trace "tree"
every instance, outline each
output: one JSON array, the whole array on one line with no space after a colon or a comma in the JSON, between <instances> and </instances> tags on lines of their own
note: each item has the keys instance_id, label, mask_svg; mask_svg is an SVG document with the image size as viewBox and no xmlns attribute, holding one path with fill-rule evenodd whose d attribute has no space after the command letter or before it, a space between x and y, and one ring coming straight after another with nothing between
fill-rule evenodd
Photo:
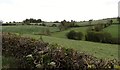
<instances>
[{"instance_id":1,"label":"tree","mask_svg":"<svg viewBox=\"0 0 120 70\"><path fill-rule=\"evenodd\" d=\"M59 21L54 21L54 23L59 23Z\"/></svg>"},{"instance_id":2,"label":"tree","mask_svg":"<svg viewBox=\"0 0 120 70\"><path fill-rule=\"evenodd\" d=\"M35 19L31 18L29 19L30 23L33 23L35 21L33 20Z\"/></svg>"},{"instance_id":3,"label":"tree","mask_svg":"<svg viewBox=\"0 0 120 70\"><path fill-rule=\"evenodd\" d=\"M67 34L67 38L70 39L74 39L74 36L76 32L73 30L71 31Z\"/></svg>"},{"instance_id":4,"label":"tree","mask_svg":"<svg viewBox=\"0 0 120 70\"><path fill-rule=\"evenodd\" d=\"M38 18L37 23L41 23L42 21L43 20L39 19Z\"/></svg>"},{"instance_id":5,"label":"tree","mask_svg":"<svg viewBox=\"0 0 120 70\"><path fill-rule=\"evenodd\" d=\"M26 24L30 24L30 23L29 19L26 19L22 21L24 22L22 23Z\"/></svg>"},{"instance_id":6,"label":"tree","mask_svg":"<svg viewBox=\"0 0 120 70\"><path fill-rule=\"evenodd\" d=\"M94 19L90 19L89 22L90 26L91 24L93 20Z\"/></svg>"},{"instance_id":7,"label":"tree","mask_svg":"<svg viewBox=\"0 0 120 70\"><path fill-rule=\"evenodd\" d=\"M76 40L82 40L83 34L82 32L76 32L75 39Z\"/></svg>"},{"instance_id":8,"label":"tree","mask_svg":"<svg viewBox=\"0 0 120 70\"><path fill-rule=\"evenodd\" d=\"M75 21L71 20L70 24L69 22L70 26L69 24L70 27L75 27L76 25L75 26Z\"/></svg>"},{"instance_id":9,"label":"tree","mask_svg":"<svg viewBox=\"0 0 120 70\"><path fill-rule=\"evenodd\" d=\"M8 22L11 23L13 22Z\"/></svg>"},{"instance_id":10,"label":"tree","mask_svg":"<svg viewBox=\"0 0 120 70\"><path fill-rule=\"evenodd\" d=\"M44 23L40 24L43 26L46 26L46 24Z\"/></svg>"},{"instance_id":11,"label":"tree","mask_svg":"<svg viewBox=\"0 0 120 70\"><path fill-rule=\"evenodd\" d=\"M110 24L114 23L113 22L113 20L110 20Z\"/></svg>"},{"instance_id":12,"label":"tree","mask_svg":"<svg viewBox=\"0 0 120 70\"><path fill-rule=\"evenodd\" d=\"M23 20L24 25L25 24L36 23L41 23L43 21L40 19L36 19L38 20L31 18L29 19L27 19Z\"/></svg>"},{"instance_id":13,"label":"tree","mask_svg":"<svg viewBox=\"0 0 120 70\"><path fill-rule=\"evenodd\" d=\"M61 21L60 25L57 27L61 30L60 31L67 29L67 25L66 22L67 24L66 20L62 20L64 21Z\"/></svg>"},{"instance_id":14,"label":"tree","mask_svg":"<svg viewBox=\"0 0 120 70\"><path fill-rule=\"evenodd\" d=\"M14 20L13 23L16 23Z\"/></svg>"},{"instance_id":15,"label":"tree","mask_svg":"<svg viewBox=\"0 0 120 70\"><path fill-rule=\"evenodd\" d=\"M112 19L108 19L107 22L108 26L112 24L113 23Z\"/></svg>"},{"instance_id":16,"label":"tree","mask_svg":"<svg viewBox=\"0 0 120 70\"><path fill-rule=\"evenodd\" d=\"M99 23L100 24L96 24L94 27L94 30L97 31L101 31L104 27L104 25Z\"/></svg>"},{"instance_id":17,"label":"tree","mask_svg":"<svg viewBox=\"0 0 120 70\"><path fill-rule=\"evenodd\" d=\"M58 27L60 31L64 30L64 26L60 24Z\"/></svg>"},{"instance_id":18,"label":"tree","mask_svg":"<svg viewBox=\"0 0 120 70\"><path fill-rule=\"evenodd\" d=\"M111 41L112 37L110 33L99 31L101 32L92 31L88 31L85 37L86 40L89 41L97 42L106 43L111 43Z\"/></svg>"},{"instance_id":19,"label":"tree","mask_svg":"<svg viewBox=\"0 0 120 70\"><path fill-rule=\"evenodd\" d=\"M56 24L52 24L52 27L57 27L57 25Z\"/></svg>"},{"instance_id":20,"label":"tree","mask_svg":"<svg viewBox=\"0 0 120 70\"><path fill-rule=\"evenodd\" d=\"M120 25L120 17L117 17L117 21L119 22Z\"/></svg>"},{"instance_id":21,"label":"tree","mask_svg":"<svg viewBox=\"0 0 120 70\"><path fill-rule=\"evenodd\" d=\"M83 36L83 33L81 32L76 32L73 30L72 30L66 35L68 39L81 40Z\"/></svg>"}]
</instances>

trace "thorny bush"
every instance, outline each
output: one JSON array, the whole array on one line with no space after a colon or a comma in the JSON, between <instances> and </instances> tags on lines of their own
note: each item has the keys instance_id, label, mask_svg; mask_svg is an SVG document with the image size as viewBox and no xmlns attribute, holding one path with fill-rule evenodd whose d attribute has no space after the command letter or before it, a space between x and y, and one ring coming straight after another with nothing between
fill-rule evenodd
<instances>
[{"instance_id":1,"label":"thorny bush","mask_svg":"<svg viewBox=\"0 0 120 70\"><path fill-rule=\"evenodd\" d=\"M92 69L96 70L105 69L111 70L115 68L117 67L115 66L120 66L120 64L116 59L110 60L97 59L97 58L87 54L80 52L78 52L72 49L68 49L61 47L59 46L61 45L54 44L56 45L46 43L42 41L34 40L36 39L22 37L14 34L8 33L3 33L2 36L3 34L2 41L3 39L2 46L2 52L3 56L7 57L11 56L14 57L20 61L16 62L17 64L17 68L29 68L29 70L38 70L36 69L45 70L83 70Z\"/></svg>"}]
</instances>

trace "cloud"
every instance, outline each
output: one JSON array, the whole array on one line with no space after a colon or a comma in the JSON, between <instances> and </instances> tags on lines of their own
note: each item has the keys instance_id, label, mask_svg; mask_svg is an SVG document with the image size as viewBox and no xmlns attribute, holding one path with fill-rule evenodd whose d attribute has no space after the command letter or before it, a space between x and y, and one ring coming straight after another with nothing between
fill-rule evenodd
<instances>
[{"instance_id":1,"label":"cloud","mask_svg":"<svg viewBox=\"0 0 120 70\"><path fill-rule=\"evenodd\" d=\"M65 19L67 20L71 20L71 19L80 21L81 20L98 19L102 18L115 17L117 16L117 11L118 0L0 0L0 9L3 9L0 12L0 19L4 20L5 21L22 21L23 19L30 18L36 18L36 19L40 18L47 21L61 20Z\"/></svg>"}]
</instances>

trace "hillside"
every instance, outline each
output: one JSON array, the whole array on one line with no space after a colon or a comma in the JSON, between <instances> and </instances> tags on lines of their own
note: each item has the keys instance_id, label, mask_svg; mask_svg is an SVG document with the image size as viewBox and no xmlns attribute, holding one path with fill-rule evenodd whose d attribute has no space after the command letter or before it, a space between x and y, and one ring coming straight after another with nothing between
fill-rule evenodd
<instances>
[{"instance_id":1,"label":"hillside","mask_svg":"<svg viewBox=\"0 0 120 70\"><path fill-rule=\"evenodd\" d=\"M54 44L58 44L64 47L68 48L72 48L79 51L82 51L95 56L99 58L104 58L102 59L106 58L113 59L115 58L118 59L118 45L111 44L107 44L97 43L86 41L80 41L72 40L61 38L52 37L46 36L42 36L43 41L48 42ZM41 36L37 35L25 35L27 34L23 35L23 36L30 37L37 39L39 39L39 41Z\"/></svg>"},{"instance_id":2,"label":"hillside","mask_svg":"<svg viewBox=\"0 0 120 70\"><path fill-rule=\"evenodd\" d=\"M120 24L115 24L117 25L112 25L104 29L103 31L109 32L113 37L119 37L119 32Z\"/></svg>"},{"instance_id":3,"label":"hillside","mask_svg":"<svg viewBox=\"0 0 120 70\"><path fill-rule=\"evenodd\" d=\"M118 45L111 44L95 43L96 42L83 41L73 40L67 39L65 35L67 35L65 34L71 30L80 31L84 33L85 35L86 31L86 30L88 27L89 26L85 27L71 28L67 30L60 32L59 33L59 29L56 27L47 27L39 26L27 25L21 26L23 25L19 26L21 25L17 26L3 26L2 29L3 32L13 32L19 34L17 35L21 35L29 37L29 36L37 39L40 39L41 35L35 35L35 33L42 33L46 28L50 30L50 32L52 32L50 36L46 36L42 35L43 40L50 43L56 43L64 46L68 48L72 48L80 51L84 51L85 52L93 55L100 58L109 58L111 59L116 58L117 60L118 56ZM116 30L116 26L114 29L112 26L109 27L113 28L113 33L114 31L115 30ZM112 31L108 29L109 33L110 31L112 35ZM117 30L115 33L117 34L118 33ZM109 28L108 26L106 29Z\"/></svg>"},{"instance_id":4,"label":"hillside","mask_svg":"<svg viewBox=\"0 0 120 70\"><path fill-rule=\"evenodd\" d=\"M19 69L39 70L38 69L42 70L46 69L45 70L62 70L60 69L65 70L67 69L72 70L81 70L92 69L99 70L104 69L104 70L108 69L110 70L115 69L119 69L119 64L117 60L113 59L99 59L91 55L84 53L80 51L76 51L73 49L66 48L60 45L51 44L49 43L38 40L32 39L34 38L22 37L21 36L11 33L0 33L1 34L3 35L2 39L3 41L2 46L3 44L2 53L2 62L3 60L2 67L3 65L2 69L4 70L14 68L18 70Z\"/></svg>"}]
</instances>

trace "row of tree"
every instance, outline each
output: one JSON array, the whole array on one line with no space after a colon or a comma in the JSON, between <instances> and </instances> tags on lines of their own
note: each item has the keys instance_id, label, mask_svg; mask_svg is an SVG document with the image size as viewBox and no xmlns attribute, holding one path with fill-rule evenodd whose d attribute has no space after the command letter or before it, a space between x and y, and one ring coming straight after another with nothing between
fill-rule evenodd
<instances>
[{"instance_id":1,"label":"row of tree","mask_svg":"<svg viewBox=\"0 0 120 70\"><path fill-rule=\"evenodd\" d=\"M112 37L113 36L109 33L101 31L97 32L98 31L87 31L87 32L85 36L85 40L88 41L98 42L103 43L116 44L120 44L120 38L116 38ZM82 32L77 32L73 30L72 30L66 34L67 38L69 39L78 40L82 40L84 35L83 34Z\"/></svg>"},{"instance_id":2,"label":"row of tree","mask_svg":"<svg viewBox=\"0 0 120 70\"><path fill-rule=\"evenodd\" d=\"M41 23L43 21L41 19L37 19L29 18L31 19L27 19L23 20L23 23L29 24L30 23Z\"/></svg>"},{"instance_id":3,"label":"row of tree","mask_svg":"<svg viewBox=\"0 0 120 70\"><path fill-rule=\"evenodd\" d=\"M41 23L43 21L41 19L37 19L29 18L31 19L26 19L21 22L16 22L17 21L9 22L5 22L8 23L22 23L22 22L27 23L25 22L30 23ZM66 22L78 22L73 20L69 21L64 20L62 21L53 21L53 23L60 23L65 21ZM117 19L117 20L120 24L120 17L117 17ZM92 19L91 19L88 21L91 25L91 22L94 20ZM103 20L107 20L111 19L113 18L108 18L107 19L103 19ZM82 22L87 22L85 21L79 21ZM1 19L0 22L3 22ZM112 19L115 19L116 19L116 18L114 18ZM109 21L112 22L112 20Z\"/></svg>"},{"instance_id":4,"label":"row of tree","mask_svg":"<svg viewBox=\"0 0 120 70\"><path fill-rule=\"evenodd\" d=\"M120 44L120 38L116 38L112 37L113 36L109 33L101 31L100 32L92 31L88 31L86 35L85 36L86 41L91 41L96 42L105 43L116 44Z\"/></svg>"}]
</instances>

